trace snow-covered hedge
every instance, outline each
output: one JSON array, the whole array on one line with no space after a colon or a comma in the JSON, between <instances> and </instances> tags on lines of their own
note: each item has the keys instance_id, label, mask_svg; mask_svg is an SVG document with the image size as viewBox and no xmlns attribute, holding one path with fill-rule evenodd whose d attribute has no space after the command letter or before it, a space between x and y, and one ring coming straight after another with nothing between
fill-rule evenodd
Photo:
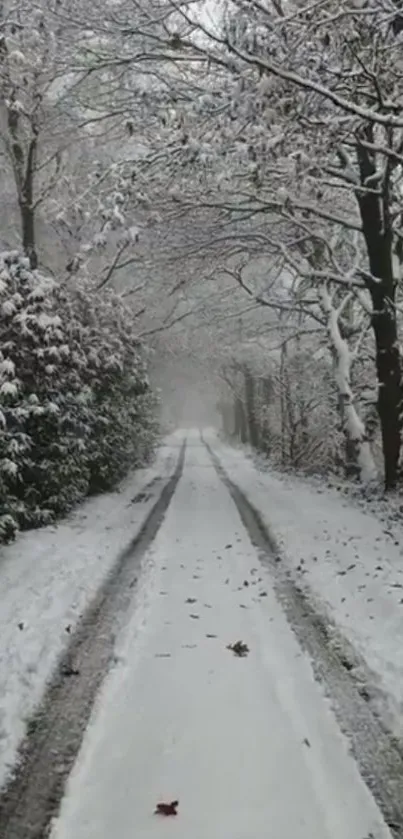
<instances>
[{"instance_id":1,"label":"snow-covered hedge","mask_svg":"<svg viewBox=\"0 0 403 839\"><path fill-rule=\"evenodd\" d=\"M110 489L133 466L145 461L151 452L157 433L155 400L149 386L142 348L134 337L131 319L120 298L112 292L96 294L84 286L67 288L29 268L28 261L17 253L0 254L0 542L12 539L19 528L37 527L64 513L87 494Z\"/></svg>"}]
</instances>

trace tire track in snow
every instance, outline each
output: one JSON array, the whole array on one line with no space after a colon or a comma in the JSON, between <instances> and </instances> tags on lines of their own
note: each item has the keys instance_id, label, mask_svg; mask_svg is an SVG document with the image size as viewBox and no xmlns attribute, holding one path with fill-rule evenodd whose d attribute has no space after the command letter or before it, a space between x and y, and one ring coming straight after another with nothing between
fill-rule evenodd
<instances>
[{"instance_id":1,"label":"tire track in snow","mask_svg":"<svg viewBox=\"0 0 403 839\"><path fill-rule=\"evenodd\" d=\"M20 749L17 767L11 780L0 795L0 837L7 839L45 839L49 834L51 823L64 793L64 786L78 753L97 693L113 659L115 639L133 595L143 557L158 532L183 471L186 441L182 446L174 473L168 480L140 530L122 553L87 611L83 616L51 681L39 708L29 722L27 735Z\"/></svg>"},{"instance_id":2,"label":"tire track in snow","mask_svg":"<svg viewBox=\"0 0 403 839\"><path fill-rule=\"evenodd\" d=\"M395 839L403 839L403 756L400 745L385 728L369 702L365 692L343 663L346 652L352 647L331 621L316 612L312 604L295 582L285 575L274 536L270 533L257 510L238 486L230 479L215 452L202 437L218 474L229 491L252 542L256 548L262 562L270 567L276 592L289 622L302 648L309 653L316 678L322 683L331 701L341 729L348 736L353 754L362 776L375 799ZM342 656L333 642L337 634L341 642ZM355 649L351 654L351 660L358 661L359 657ZM369 672L365 662L360 660L360 669Z\"/></svg>"}]
</instances>

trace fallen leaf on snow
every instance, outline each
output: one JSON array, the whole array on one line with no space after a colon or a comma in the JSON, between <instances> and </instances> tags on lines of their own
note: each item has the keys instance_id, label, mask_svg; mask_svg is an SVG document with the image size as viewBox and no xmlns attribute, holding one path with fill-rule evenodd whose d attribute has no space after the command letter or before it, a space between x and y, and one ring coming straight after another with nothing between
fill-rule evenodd
<instances>
[{"instance_id":1,"label":"fallen leaf on snow","mask_svg":"<svg viewBox=\"0 0 403 839\"><path fill-rule=\"evenodd\" d=\"M371 697L370 696L369 692L365 685L359 686L358 691L360 695L365 701L369 701Z\"/></svg>"},{"instance_id":2,"label":"fallen leaf on snow","mask_svg":"<svg viewBox=\"0 0 403 839\"><path fill-rule=\"evenodd\" d=\"M178 800L168 803L161 802L157 804L155 809L154 814L168 816L177 816L177 809L179 805L179 801Z\"/></svg>"},{"instance_id":3,"label":"fallen leaf on snow","mask_svg":"<svg viewBox=\"0 0 403 839\"><path fill-rule=\"evenodd\" d=\"M231 650L236 656L241 657L245 657L249 652L248 645L241 641L238 641L233 644L227 645L227 649Z\"/></svg>"},{"instance_id":4,"label":"fallen leaf on snow","mask_svg":"<svg viewBox=\"0 0 403 839\"><path fill-rule=\"evenodd\" d=\"M76 676L80 675L80 670L69 665L64 667L61 670L61 674L66 677Z\"/></svg>"}]
</instances>

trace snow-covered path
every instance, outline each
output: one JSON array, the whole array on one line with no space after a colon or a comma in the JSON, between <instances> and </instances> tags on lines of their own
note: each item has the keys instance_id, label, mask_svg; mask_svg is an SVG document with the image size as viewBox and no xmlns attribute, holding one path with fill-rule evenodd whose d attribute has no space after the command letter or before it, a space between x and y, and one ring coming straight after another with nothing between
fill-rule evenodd
<instances>
[{"instance_id":1,"label":"snow-covered path","mask_svg":"<svg viewBox=\"0 0 403 839\"><path fill-rule=\"evenodd\" d=\"M27 721L41 701L48 681L80 620L121 553L139 531L157 496L175 468L180 444L172 434L160 448L154 463L149 467L130 474L118 490L88 500L77 508L68 518L54 525L21 534L15 543L0 548L0 786L4 782L15 762L18 747L25 734ZM146 495L142 503L134 503L140 494ZM151 481L159 483L151 489Z\"/></svg>"},{"instance_id":2,"label":"snow-covered path","mask_svg":"<svg viewBox=\"0 0 403 839\"><path fill-rule=\"evenodd\" d=\"M195 436L189 439L184 472L159 533L145 559L142 579L125 636L120 640L119 661L106 682L97 703L52 834L52 839L161 839L164 835L184 839L382 839L391 836L353 761L328 703L312 674L311 665L299 647L272 590L269 573L263 569L226 488L218 477L206 449ZM157 803L179 799L177 818L153 815ZM239 640L247 643L250 653L239 659L226 646Z\"/></svg>"}]
</instances>

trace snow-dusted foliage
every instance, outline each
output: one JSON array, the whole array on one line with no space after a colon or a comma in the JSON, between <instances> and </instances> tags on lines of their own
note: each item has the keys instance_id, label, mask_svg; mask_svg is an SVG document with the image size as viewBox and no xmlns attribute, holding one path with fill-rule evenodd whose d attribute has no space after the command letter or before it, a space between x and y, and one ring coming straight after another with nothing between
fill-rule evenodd
<instances>
[{"instance_id":1,"label":"snow-dusted foliage","mask_svg":"<svg viewBox=\"0 0 403 839\"><path fill-rule=\"evenodd\" d=\"M6 119L0 129L8 168L5 181L13 179L22 222L22 247L32 266L46 266L63 282L99 290L115 287L132 307L138 334L152 341L156 360L172 352L209 363L212 377L232 360L250 372L236 398L235 418L240 436L262 443L261 429L271 428L271 449L287 461L310 469L340 467L368 482L383 472L387 489L398 485L401 441L401 363L400 344L402 273L402 104L398 73L402 39L401 12L380 1L362 5L326 0L313 8L300 0L226 0L207 9L204 0L144 0L113 3L43 0L41 15L27 2L12 1L3 37L0 97ZM78 293L74 305L97 318L98 299L87 307ZM243 418L243 400L252 395L256 406ZM6 231L4 248L14 247L16 230ZM271 376L275 384L271 398L260 385ZM13 383L7 372L4 398L11 400ZM286 361L279 360L280 346L287 346ZM302 336L303 353L296 348L297 336Z\"/></svg>"},{"instance_id":2,"label":"snow-dusted foliage","mask_svg":"<svg viewBox=\"0 0 403 839\"><path fill-rule=\"evenodd\" d=\"M377 407L382 436L385 488L394 489L400 481L399 461L401 445L402 367L399 343L402 251L401 236L402 206L402 100L400 74L403 19L398 5L376 2L354 4L330 0L312 5L295 0L291 2L234 0L216 5L213 14L203 1L166 2L172 13L165 35L165 53L171 60L172 107L161 118L162 132L169 123L171 143L166 143L166 153L150 155L150 171L166 185L166 192L188 220L191 212L206 234L193 236L193 248L208 250L218 244L221 265L241 253L246 263L258 254L283 274L283 282L303 280L305 287L304 299L298 302L318 315L322 285L332 298L339 288L360 300L364 294L374 343L373 364L377 378ZM346 409L344 428L353 441L362 475L374 475L365 431L355 410L354 398L340 364L336 376ZM350 363L327 315L325 325L331 350ZM267 284L263 294L246 289L248 296L273 306L271 291ZM218 221L213 232L201 214ZM154 41L161 46L164 36Z\"/></svg>"},{"instance_id":3,"label":"snow-dusted foliage","mask_svg":"<svg viewBox=\"0 0 403 839\"><path fill-rule=\"evenodd\" d=\"M134 335L130 315L117 295L110 291L94 296L81 281L80 286L66 288L30 268L28 259L13 252L0 255L0 503L0 540L9 540L19 528L38 526L64 513L87 494L111 488L133 466L148 458L156 433L154 398L150 389L142 349Z\"/></svg>"}]
</instances>

